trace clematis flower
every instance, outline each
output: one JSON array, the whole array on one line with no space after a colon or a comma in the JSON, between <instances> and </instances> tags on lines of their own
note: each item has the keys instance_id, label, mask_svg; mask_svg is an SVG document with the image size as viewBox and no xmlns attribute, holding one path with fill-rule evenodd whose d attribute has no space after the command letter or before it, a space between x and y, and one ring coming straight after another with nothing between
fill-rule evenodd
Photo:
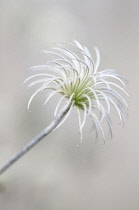
<instances>
[{"instance_id":1,"label":"clematis flower","mask_svg":"<svg viewBox=\"0 0 139 210\"><path fill-rule=\"evenodd\" d=\"M55 108L54 117L56 117L59 111L62 104L65 105L65 98L67 101L67 103L71 103L70 109L66 114L64 118L61 122L57 127L63 124L70 114L73 108L76 108L78 115L80 137L82 142L83 135L82 131L86 123L87 118L90 117L92 121L94 129L96 133L96 139L100 134L105 139L102 123L105 120L108 125L111 136L112 138L112 126L110 118L111 106L115 108L119 116L120 120L124 123L126 112L127 114L128 107L127 103L124 98L119 92L123 92L124 94L128 95L125 89L125 85L123 77L114 70L113 69L99 70L100 58L99 50L95 46L96 59L92 58L91 54L87 47L83 46L77 41L73 41L72 43L68 42L62 42L62 44L56 43L56 47L52 48L52 50L45 50L41 52L47 54L51 54L56 58L45 65L39 65L31 67L33 75L26 79L25 82L30 82L28 87L39 85L39 86L30 98L28 104L28 110L31 103L35 96L44 91L49 93L44 103L47 104L49 100L57 94L61 96ZM34 74L37 70L39 72Z\"/></svg>"},{"instance_id":2,"label":"clematis flower","mask_svg":"<svg viewBox=\"0 0 139 210\"><path fill-rule=\"evenodd\" d=\"M33 73L33 75L27 78L24 83L30 82L27 87L39 86L29 99L28 106L28 110L31 103L35 96L42 92L48 93L46 98L44 104L47 104L50 99L59 93L60 97L55 108L54 115L54 120L44 129L18 152L9 159L5 164L0 167L0 175L2 174L39 142L51 132L63 124L70 114L73 108L76 108L78 114L80 138L80 144L83 137L83 133L82 131L86 123L87 118L91 118L94 129L96 133L96 139L101 134L105 143L104 130L102 124L104 120L108 125L111 136L112 138L112 126L110 118L111 107L114 107L116 111L119 116L120 121L124 122L128 110L128 106L122 94L128 95L125 89L125 85L123 77L115 71L113 69L99 70L100 56L99 51L95 46L96 59L94 60L91 55L87 47L81 45L78 41L71 42L62 42L63 45L56 43L56 47L51 50L45 50L41 53L51 54L57 58L49 62L45 65L38 65L31 68ZM60 107L63 104L64 106L61 110ZM70 47L65 47L65 44ZM39 72L34 74L37 70ZM65 99L67 102L65 105Z\"/></svg>"}]
</instances>

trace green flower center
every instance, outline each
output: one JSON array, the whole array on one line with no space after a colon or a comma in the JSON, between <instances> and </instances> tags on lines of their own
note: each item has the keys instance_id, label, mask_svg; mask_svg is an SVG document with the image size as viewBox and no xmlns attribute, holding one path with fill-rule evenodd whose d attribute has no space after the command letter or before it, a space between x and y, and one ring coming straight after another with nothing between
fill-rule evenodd
<instances>
[{"instance_id":1,"label":"green flower center","mask_svg":"<svg viewBox=\"0 0 139 210\"><path fill-rule=\"evenodd\" d=\"M74 101L74 105L79 107L82 108L83 108L83 105L81 104L85 104L88 108L89 104L88 97L91 101L94 97L94 95L92 91L91 90L92 86L93 88L94 82L94 81L92 77L89 77L88 75L82 78L83 79L77 78L76 80L72 81L67 84L65 84L60 88L62 88L62 92L65 96L66 94L69 99L73 93L73 96L72 101Z\"/></svg>"}]
</instances>

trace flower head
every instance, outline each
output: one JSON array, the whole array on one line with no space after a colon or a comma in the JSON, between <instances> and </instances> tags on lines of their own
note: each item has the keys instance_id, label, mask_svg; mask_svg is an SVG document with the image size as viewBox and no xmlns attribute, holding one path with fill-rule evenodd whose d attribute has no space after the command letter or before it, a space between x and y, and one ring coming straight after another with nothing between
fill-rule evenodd
<instances>
[{"instance_id":1,"label":"flower head","mask_svg":"<svg viewBox=\"0 0 139 210\"><path fill-rule=\"evenodd\" d=\"M114 106L119 116L120 120L124 122L125 115L127 111L127 104L123 97L117 91L121 91L127 95L129 94L124 90L125 86L122 75L117 74L113 69L109 69L98 71L100 60L100 56L99 51L96 47L94 48L96 55L96 62L92 57L87 47L82 46L79 42L75 41L72 43L66 42L62 42L63 45L56 43L56 47L49 51L45 50L41 52L51 54L57 57L46 65L38 65L31 68L34 71L40 71L40 72L31 76L24 81L26 82L31 81L29 88L38 84L40 86L33 94L30 98L28 105L28 109L32 101L35 96L41 92L49 90L49 94L44 102L45 104L55 95L59 93L61 97L57 104L55 109L54 116L56 116L58 112L60 106L63 101L64 103L64 97L68 102L72 102L71 108L66 115L64 119L59 125L58 127L66 120L70 113L73 107L76 107L78 114L80 135L82 141L82 130L85 124L87 117L91 117L96 133L96 138L100 132L105 140L104 132L102 127L102 123L105 119L107 123L112 137L112 127L109 115L110 115L111 106ZM65 48L65 44L69 46L69 48ZM81 116L81 112L83 112L83 120ZM71 50L72 47L75 50Z\"/></svg>"}]
</instances>

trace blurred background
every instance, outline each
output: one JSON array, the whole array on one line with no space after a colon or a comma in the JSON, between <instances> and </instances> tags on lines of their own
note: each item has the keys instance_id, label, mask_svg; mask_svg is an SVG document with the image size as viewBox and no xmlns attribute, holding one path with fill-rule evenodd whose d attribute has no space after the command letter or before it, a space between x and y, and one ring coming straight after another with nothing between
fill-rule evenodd
<instances>
[{"instance_id":1,"label":"blurred background","mask_svg":"<svg viewBox=\"0 0 139 210\"><path fill-rule=\"evenodd\" d=\"M131 96L127 100L129 107L129 115L124 128L118 122L113 113L113 126L114 136L112 141L108 135L105 146L100 138L96 145L94 139L94 134L90 132L90 124L86 125L84 132L84 137L83 142L80 147L76 147L80 140L78 129L77 115L74 111L64 125L47 137L12 167L0 177L0 210L68 210L139 210L139 141L138 133L139 126L139 101L138 97L139 83L139 65L138 61L139 49L139 2L135 0L92 0L88 1L70 0L14 0L10 1L4 0L0 0L0 70L1 74L0 81L0 165L2 165L12 154L16 152L44 128L53 120L53 111L57 101L50 102L46 107L42 105L41 99L37 98L34 101L31 108L31 112L27 112L27 103L32 91L21 85L28 74L28 70L30 66L39 64L44 61L47 62L47 55L42 57L38 51L44 49L49 49L53 42L64 41L70 41L76 39L87 46L93 54L93 47L98 45L101 55L101 60L100 69L112 68L116 69L128 79L127 86L127 90Z\"/></svg>"}]
</instances>

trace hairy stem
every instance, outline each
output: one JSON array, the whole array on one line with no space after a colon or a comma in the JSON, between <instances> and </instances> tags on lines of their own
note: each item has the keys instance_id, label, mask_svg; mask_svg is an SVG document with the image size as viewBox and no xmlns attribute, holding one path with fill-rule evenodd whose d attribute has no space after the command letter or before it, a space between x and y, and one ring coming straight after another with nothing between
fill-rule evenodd
<instances>
[{"instance_id":1,"label":"hairy stem","mask_svg":"<svg viewBox=\"0 0 139 210\"><path fill-rule=\"evenodd\" d=\"M52 121L50 125L43 130L34 138L26 145L17 153L10 158L1 168L0 166L0 176L3 173L11 166L17 161L32 148L40 141L52 131L57 127L61 120L62 120L69 110L71 106L71 102L67 104L61 112L56 118L54 121Z\"/></svg>"}]
</instances>

